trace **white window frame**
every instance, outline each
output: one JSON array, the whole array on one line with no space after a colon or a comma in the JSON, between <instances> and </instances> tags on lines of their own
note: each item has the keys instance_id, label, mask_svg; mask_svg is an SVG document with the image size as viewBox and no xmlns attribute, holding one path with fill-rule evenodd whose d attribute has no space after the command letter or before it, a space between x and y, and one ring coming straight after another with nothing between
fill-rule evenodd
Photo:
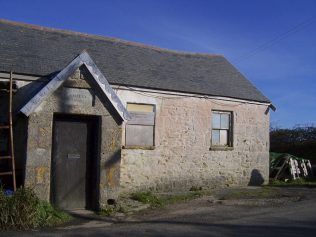
<instances>
[{"instance_id":1,"label":"white window frame","mask_svg":"<svg viewBox=\"0 0 316 237\"><path fill-rule=\"evenodd\" d=\"M229 111L213 110L212 109L211 122L211 140L210 138L211 146L211 150L221 149L225 149L229 150L233 148L233 112ZM214 125L214 114L219 114L220 116L220 125L216 127ZM221 115L228 115L228 127L224 126L222 126L222 119ZM219 138L218 136L219 141L218 143L214 143L214 133L215 131L219 131ZM221 141L222 137L225 137L220 135L222 130L223 132L224 130L223 135L226 133L226 136L227 142L225 142Z\"/></svg>"}]
</instances>

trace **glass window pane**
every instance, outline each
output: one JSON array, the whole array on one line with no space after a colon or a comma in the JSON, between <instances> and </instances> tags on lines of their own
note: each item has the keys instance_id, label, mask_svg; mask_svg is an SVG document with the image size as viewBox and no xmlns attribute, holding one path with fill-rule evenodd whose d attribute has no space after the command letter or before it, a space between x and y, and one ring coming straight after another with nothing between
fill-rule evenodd
<instances>
[{"instance_id":1,"label":"glass window pane","mask_svg":"<svg viewBox=\"0 0 316 237\"><path fill-rule=\"evenodd\" d=\"M229 129L229 116L230 118L229 114L225 113L221 114L221 129Z\"/></svg>"},{"instance_id":2,"label":"glass window pane","mask_svg":"<svg viewBox=\"0 0 316 237\"><path fill-rule=\"evenodd\" d=\"M224 145L222 146L228 145L228 131L226 130L220 130L220 145Z\"/></svg>"},{"instance_id":3,"label":"glass window pane","mask_svg":"<svg viewBox=\"0 0 316 237\"><path fill-rule=\"evenodd\" d=\"M213 113L212 116L212 128L215 129L219 129L220 127L220 114L218 113Z\"/></svg>"},{"instance_id":4,"label":"glass window pane","mask_svg":"<svg viewBox=\"0 0 316 237\"><path fill-rule=\"evenodd\" d=\"M220 130L212 130L212 145L219 145L220 143Z\"/></svg>"}]
</instances>

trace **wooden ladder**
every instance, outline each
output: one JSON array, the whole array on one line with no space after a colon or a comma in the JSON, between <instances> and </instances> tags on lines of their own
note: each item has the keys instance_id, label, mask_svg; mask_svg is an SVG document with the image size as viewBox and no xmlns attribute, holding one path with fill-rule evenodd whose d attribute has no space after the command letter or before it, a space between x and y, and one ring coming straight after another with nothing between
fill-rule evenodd
<instances>
[{"instance_id":1,"label":"wooden ladder","mask_svg":"<svg viewBox=\"0 0 316 237\"><path fill-rule=\"evenodd\" d=\"M8 148L8 155L4 156L0 156L0 160L9 160L10 162L8 170L0 172L0 176L10 176L12 177L12 181L13 191L16 191L16 184L15 163L14 154L13 133L13 127L12 116L13 86L13 74L14 73L10 72L9 87L9 100L8 109L8 124L0 125L0 133L4 131L9 130L9 132L3 132L8 136L7 140L9 145Z\"/></svg>"}]
</instances>

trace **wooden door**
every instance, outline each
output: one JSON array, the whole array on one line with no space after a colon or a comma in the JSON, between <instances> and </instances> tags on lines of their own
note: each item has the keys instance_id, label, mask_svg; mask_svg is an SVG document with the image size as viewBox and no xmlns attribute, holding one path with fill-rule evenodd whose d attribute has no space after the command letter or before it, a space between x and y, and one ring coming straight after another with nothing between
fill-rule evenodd
<instances>
[{"instance_id":1,"label":"wooden door","mask_svg":"<svg viewBox=\"0 0 316 237\"><path fill-rule=\"evenodd\" d=\"M92 124L90 120L70 117L55 117L54 121L53 144L52 171L51 179L52 177L52 201L55 207L67 210L76 209L84 209L93 205L88 202L92 201L91 195L94 194L93 189L97 186L94 181L97 180L91 175L99 172L93 172L92 169L98 169L95 167L96 161L95 152L93 151L95 140L92 135L94 126L91 126Z\"/></svg>"}]
</instances>

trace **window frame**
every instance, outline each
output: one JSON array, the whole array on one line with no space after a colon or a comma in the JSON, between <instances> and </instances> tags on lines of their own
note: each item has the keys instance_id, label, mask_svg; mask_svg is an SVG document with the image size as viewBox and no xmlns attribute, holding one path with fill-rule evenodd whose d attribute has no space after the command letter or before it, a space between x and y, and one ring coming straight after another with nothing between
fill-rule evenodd
<instances>
[{"instance_id":1,"label":"window frame","mask_svg":"<svg viewBox=\"0 0 316 237\"><path fill-rule=\"evenodd\" d=\"M153 145L127 145L127 131L126 127L128 126L128 120L126 123L124 129L124 146L121 148L126 149L138 149L151 150L155 149L155 145L156 141L155 136L156 118L156 106L155 104L147 103L141 103L127 102L126 104L126 108L128 108L128 104L141 105L148 105L153 107L154 119L154 124L152 125L133 124L129 124L131 125L135 125L152 127L153 129ZM136 112L137 114L137 111L129 111L127 112ZM140 111L138 111L138 112L142 112ZM144 113L146 113L145 111Z\"/></svg>"},{"instance_id":2,"label":"window frame","mask_svg":"<svg viewBox=\"0 0 316 237\"><path fill-rule=\"evenodd\" d=\"M233 113L232 111L220 110L212 110L211 113L211 127L210 145L210 150L233 150ZM229 114L228 129L222 128L213 128L213 115L216 114ZM227 131L227 138L228 140L226 145L214 144L213 143L213 131L215 130L219 131L223 130Z\"/></svg>"}]
</instances>

